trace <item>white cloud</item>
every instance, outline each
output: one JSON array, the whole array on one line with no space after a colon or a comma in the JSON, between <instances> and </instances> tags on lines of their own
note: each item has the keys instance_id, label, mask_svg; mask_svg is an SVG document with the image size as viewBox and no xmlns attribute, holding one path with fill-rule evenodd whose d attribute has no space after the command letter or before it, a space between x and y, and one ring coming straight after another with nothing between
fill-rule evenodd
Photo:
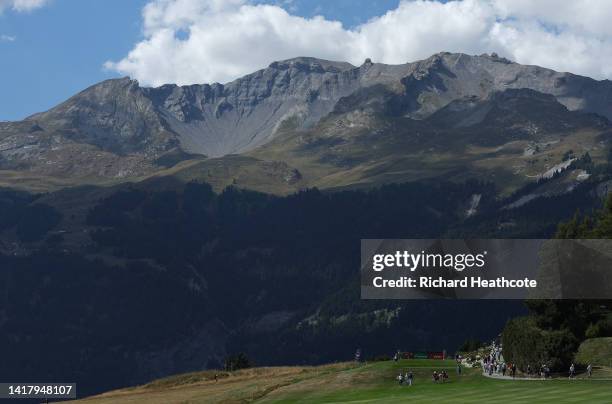
<instances>
[{"instance_id":1,"label":"white cloud","mask_svg":"<svg viewBox=\"0 0 612 404\"><path fill-rule=\"evenodd\" d=\"M0 37L0 42L13 42L17 39L15 38L17 37L9 35L5 34L1 34Z\"/></svg>"},{"instance_id":2,"label":"white cloud","mask_svg":"<svg viewBox=\"0 0 612 404\"><path fill-rule=\"evenodd\" d=\"M0 13L6 9L11 9L18 12L25 12L33 10L41 7L47 4L50 0L0 0Z\"/></svg>"},{"instance_id":3,"label":"white cloud","mask_svg":"<svg viewBox=\"0 0 612 404\"><path fill-rule=\"evenodd\" d=\"M396 64L425 58L439 51L472 53L495 52L524 64L536 64L555 69L602 78L612 78L612 3L607 0L541 1L513 0L460 0L444 3L422 0L402 1L397 8L352 29L345 29L340 22L327 20L323 17L305 18L293 15L280 6L257 4L244 0L151 0L143 10L143 40L136 44L126 57L117 62L106 62L105 67L131 76L148 85L171 83L185 84L220 81L225 82L268 65L271 61L300 56L311 56L335 60L345 60L358 65L368 56L377 62Z\"/></svg>"}]
</instances>

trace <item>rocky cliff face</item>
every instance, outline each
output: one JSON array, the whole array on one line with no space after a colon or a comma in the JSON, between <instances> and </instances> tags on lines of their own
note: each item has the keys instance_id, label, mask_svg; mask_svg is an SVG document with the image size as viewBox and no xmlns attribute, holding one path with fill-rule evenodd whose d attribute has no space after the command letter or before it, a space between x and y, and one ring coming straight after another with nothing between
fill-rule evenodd
<instances>
[{"instance_id":1,"label":"rocky cliff face","mask_svg":"<svg viewBox=\"0 0 612 404\"><path fill-rule=\"evenodd\" d=\"M299 58L290 61L273 63L269 67L225 85L218 84L181 87L170 85L145 90L171 131L176 133L183 149L189 152L217 156L246 151L265 143L273 134L278 126L285 120L294 119L301 125L310 125L330 111L339 98L351 92L358 86L359 70L348 64L323 61L309 58Z\"/></svg>"},{"instance_id":2,"label":"rocky cliff face","mask_svg":"<svg viewBox=\"0 0 612 404\"><path fill-rule=\"evenodd\" d=\"M153 161L172 150L215 157L250 151L272 140L280 127L287 124L298 130L311 127L331 112L348 104L353 110L372 102L372 88L385 95L388 109L395 115L420 120L427 118L444 108L465 101L478 103L488 99L495 93L510 89L530 89L553 97L570 110L592 112L612 119L612 83L554 71L535 66L524 66L493 55L470 56L463 54L440 53L421 61L399 65L378 64L367 60L359 68L346 63L307 58L299 58L272 63L269 67L226 84L180 86L166 85L156 88L141 88L137 82L126 78L105 81L87 89L47 112L36 114L20 122L0 123L0 169L27 170L53 175L117 177L133 177L154 170Z\"/></svg>"},{"instance_id":3,"label":"rocky cliff face","mask_svg":"<svg viewBox=\"0 0 612 404\"><path fill-rule=\"evenodd\" d=\"M536 66L521 65L495 55L470 56L463 54L441 53L417 63L413 74L403 79L406 86L406 93L414 93L420 106L412 113L416 116L426 116L447 104L453 100L471 96L482 98L490 97L491 93L511 89L525 88L552 95L570 110L577 110L596 113L612 119L612 81L598 81L569 73L562 73Z\"/></svg>"},{"instance_id":4,"label":"rocky cliff face","mask_svg":"<svg viewBox=\"0 0 612 404\"><path fill-rule=\"evenodd\" d=\"M612 118L612 84L532 66L523 66L495 56L470 56L462 54L441 53L422 61L395 66L365 62L361 67L309 58L300 58L273 63L267 68L223 86L219 84L182 87L170 85L145 90L166 121L170 130L178 134L183 149L189 152L217 156L248 151L269 141L283 122L288 121L300 128L310 127L333 110L342 99L364 89L379 85L398 96L394 99L396 112L417 119L425 118L455 100L468 98L487 99L494 93L510 89L527 88L553 96L570 110L584 110Z\"/></svg>"},{"instance_id":5,"label":"rocky cliff face","mask_svg":"<svg viewBox=\"0 0 612 404\"><path fill-rule=\"evenodd\" d=\"M150 171L150 161L160 154L178 145L175 135L165 129L159 114L136 81L125 79L105 81L87 89L47 112L36 114L20 122L0 124L0 169L33 171L42 174L65 176L134 177Z\"/></svg>"}]
</instances>

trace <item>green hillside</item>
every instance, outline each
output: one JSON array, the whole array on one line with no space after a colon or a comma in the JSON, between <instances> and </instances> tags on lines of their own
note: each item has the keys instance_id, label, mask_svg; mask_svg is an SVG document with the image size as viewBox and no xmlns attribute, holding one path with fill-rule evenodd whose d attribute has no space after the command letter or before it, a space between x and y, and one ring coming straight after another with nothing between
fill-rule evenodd
<instances>
[{"instance_id":1,"label":"green hillside","mask_svg":"<svg viewBox=\"0 0 612 404\"><path fill-rule=\"evenodd\" d=\"M213 402L236 403L287 403L298 402L319 403L342 402L378 402L391 403L412 400L417 402L456 403L485 403L502 401L552 403L583 402L600 403L609 402L612 385L609 372L598 369L591 380L585 380L581 374L577 380L570 381L565 378L544 381L540 380L500 380L483 377L479 369L464 369L461 376L457 376L453 361L425 360L406 360L397 362L390 361L359 365L345 363L313 367L292 367L258 368L218 374L218 381L214 381L214 373L210 371L176 376L160 380L144 386L116 391L78 401L85 403L202 403ZM411 369L415 376L415 384L411 387L399 385L395 379L398 373ZM445 369L451 376L446 383L434 384L431 379L432 371Z\"/></svg>"},{"instance_id":2,"label":"green hillside","mask_svg":"<svg viewBox=\"0 0 612 404\"><path fill-rule=\"evenodd\" d=\"M586 364L590 363L594 365L609 366L612 364L612 337L604 337L600 338L594 338L586 340L580 346L576 358L577 362Z\"/></svg>"}]
</instances>

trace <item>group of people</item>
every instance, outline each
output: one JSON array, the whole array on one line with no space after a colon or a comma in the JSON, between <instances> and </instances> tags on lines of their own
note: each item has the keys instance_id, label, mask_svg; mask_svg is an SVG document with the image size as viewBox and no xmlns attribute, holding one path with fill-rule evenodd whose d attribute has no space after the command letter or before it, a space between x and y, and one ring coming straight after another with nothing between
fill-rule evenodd
<instances>
[{"instance_id":1,"label":"group of people","mask_svg":"<svg viewBox=\"0 0 612 404\"><path fill-rule=\"evenodd\" d=\"M500 375L504 376L508 375L514 378L516 377L517 369L516 364L503 362L489 361L485 357L484 365L484 371L490 376L494 374L494 373Z\"/></svg>"},{"instance_id":2,"label":"group of people","mask_svg":"<svg viewBox=\"0 0 612 404\"><path fill-rule=\"evenodd\" d=\"M449 376L445 370L443 370L440 372L434 371L432 375L432 381L435 383L437 383L441 381L443 383L447 381Z\"/></svg>"},{"instance_id":3,"label":"group of people","mask_svg":"<svg viewBox=\"0 0 612 404\"><path fill-rule=\"evenodd\" d=\"M504 376L508 373L514 378L516 377L517 367L515 363L505 363L503 359L501 345L496 345L494 341L491 346L490 353L482 359L483 371L489 375L493 375L495 373ZM527 365L526 370L527 376L531 377L535 376L543 379L547 379L551 377L551 369L545 362L537 368L532 368L530 364ZM572 362L569 368L569 379L573 379L576 378L576 366ZM592 364L588 364L586 369L588 377L592 376L593 369Z\"/></svg>"},{"instance_id":4,"label":"group of people","mask_svg":"<svg viewBox=\"0 0 612 404\"><path fill-rule=\"evenodd\" d=\"M491 376L495 373L503 376L510 375L514 378L516 377L517 367L515 363L506 363L503 359L502 353L502 349L501 345L497 345L493 341L489 355L485 356L482 361L483 367L484 372Z\"/></svg>"},{"instance_id":5,"label":"group of people","mask_svg":"<svg viewBox=\"0 0 612 404\"><path fill-rule=\"evenodd\" d=\"M535 374L541 378L546 379L550 377L551 371L548 365L546 364L542 364L539 368L538 372ZM527 364L527 374L530 378L534 373L532 369L531 365Z\"/></svg>"},{"instance_id":6,"label":"group of people","mask_svg":"<svg viewBox=\"0 0 612 404\"><path fill-rule=\"evenodd\" d=\"M400 372L397 378L398 381L400 386L403 385L412 386L413 384L414 379L414 375L412 371L407 371L404 373Z\"/></svg>"},{"instance_id":7,"label":"group of people","mask_svg":"<svg viewBox=\"0 0 612 404\"><path fill-rule=\"evenodd\" d=\"M573 379L576 378L576 368L574 364L575 363L571 363L569 370L569 379ZM593 367L591 363L589 363L586 368L586 372L588 377L590 378L592 375L593 371Z\"/></svg>"},{"instance_id":8,"label":"group of people","mask_svg":"<svg viewBox=\"0 0 612 404\"><path fill-rule=\"evenodd\" d=\"M412 371L407 371L404 373L401 371L397 377L397 381L398 381L400 385L412 386L414 382L414 375ZM439 372L435 369L432 374L432 381L435 383L445 383L449 378L449 376L445 369Z\"/></svg>"}]
</instances>

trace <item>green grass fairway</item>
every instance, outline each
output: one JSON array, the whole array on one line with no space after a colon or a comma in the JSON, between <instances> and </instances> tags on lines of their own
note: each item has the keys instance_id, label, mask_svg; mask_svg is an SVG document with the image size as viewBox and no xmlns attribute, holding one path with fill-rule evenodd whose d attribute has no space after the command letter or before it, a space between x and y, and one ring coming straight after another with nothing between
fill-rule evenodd
<instances>
[{"instance_id":1,"label":"green grass fairway","mask_svg":"<svg viewBox=\"0 0 612 404\"><path fill-rule=\"evenodd\" d=\"M211 380L212 372L193 373L160 380L148 385L111 392L81 401L85 403L205 403L212 402L235 403L337 403L341 402L364 403L397 403L409 401L421 403L486 403L499 402L522 403L612 403L612 380L597 380L597 371L592 380L574 380L560 379L544 381L536 380L495 380L482 376L479 369L465 369L462 376L456 376L453 361L419 360L405 360L397 362L380 362L357 366L347 363L314 367L287 367L251 369L222 375L218 382ZM413 387L399 386L395 379L400 370L411 369L415 375L415 383ZM450 376L449 382L434 384L430 374L435 370L446 369Z\"/></svg>"}]
</instances>

